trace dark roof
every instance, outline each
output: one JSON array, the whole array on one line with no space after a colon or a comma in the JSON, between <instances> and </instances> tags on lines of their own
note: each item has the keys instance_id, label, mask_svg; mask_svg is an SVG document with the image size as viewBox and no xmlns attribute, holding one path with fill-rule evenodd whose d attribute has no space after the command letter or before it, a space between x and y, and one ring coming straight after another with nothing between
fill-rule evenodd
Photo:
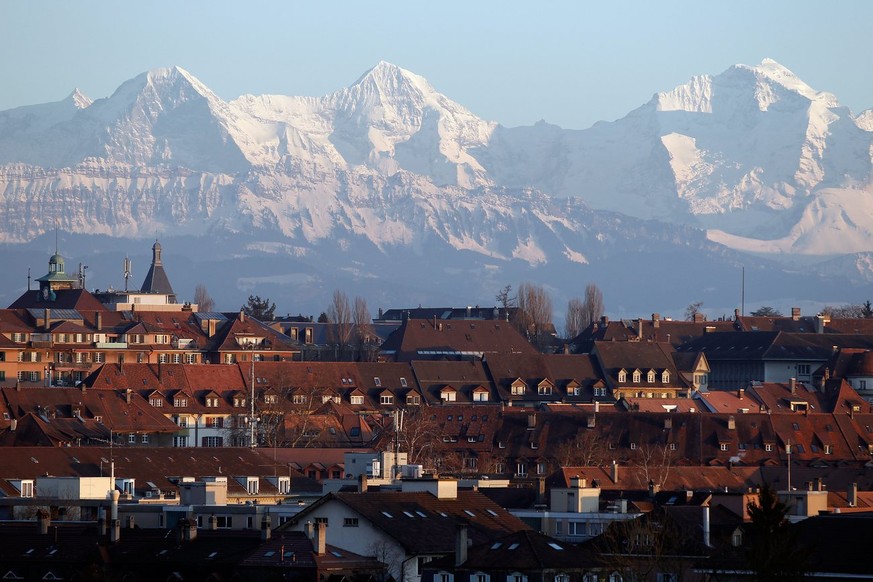
<instances>
[{"instance_id":1,"label":"dark roof","mask_svg":"<svg viewBox=\"0 0 873 582\"><path fill-rule=\"evenodd\" d=\"M176 297L163 266L161 256L161 245L156 241L152 247L153 253L153 259L147 274L141 288L141 292L166 294L174 298Z\"/></svg>"},{"instance_id":2,"label":"dark roof","mask_svg":"<svg viewBox=\"0 0 873 582\"><path fill-rule=\"evenodd\" d=\"M469 538L475 544L493 540L510 532L531 529L526 524L477 491L459 491L456 498L441 499L427 492L395 492L337 493L329 494L297 515L290 523L304 522L324 504L334 500L347 506L368 520L375 527L393 538L411 554L446 554L454 551L456 529L458 525L465 524L469 527Z\"/></svg>"}]
</instances>

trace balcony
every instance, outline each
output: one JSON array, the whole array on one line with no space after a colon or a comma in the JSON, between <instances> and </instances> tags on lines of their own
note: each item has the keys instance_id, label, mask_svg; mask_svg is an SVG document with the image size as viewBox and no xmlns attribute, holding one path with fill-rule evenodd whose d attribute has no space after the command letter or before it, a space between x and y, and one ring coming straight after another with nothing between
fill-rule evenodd
<instances>
[{"instance_id":1,"label":"balcony","mask_svg":"<svg viewBox=\"0 0 873 582\"><path fill-rule=\"evenodd\" d=\"M95 348L100 349L110 349L108 350L117 349L128 349L128 342L95 342Z\"/></svg>"}]
</instances>

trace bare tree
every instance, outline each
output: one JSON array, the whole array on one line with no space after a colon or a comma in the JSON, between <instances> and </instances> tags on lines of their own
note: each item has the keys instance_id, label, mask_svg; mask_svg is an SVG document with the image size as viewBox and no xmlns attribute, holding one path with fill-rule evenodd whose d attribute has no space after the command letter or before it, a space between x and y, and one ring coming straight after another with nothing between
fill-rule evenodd
<instances>
[{"instance_id":1,"label":"bare tree","mask_svg":"<svg viewBox=\"0 0 873 582\"><path fill-rule=\"evenodd\" d=\"M544 346L547 335L553 330L552 317L552 300L543 287L526 282L520 285L518 291L518 306L520 313L520 324L523 332L540 348Z\"/></svg>"},{"instance_id":2,"label":"bare tree","mask_svg":"<svg viewBox=\"0 0 873 582\"><path fill-rule=\"evenodd\" d=\"M336 346L338 350L338 359L340 359L345 348L350 342L352 331L352 309L348 296L342 291L337 289L333 293L331 304L329 306L326 313L329 324L328 329L328 340Z\"/></svg>"},{"instance_id":3,"label":"bare tree","mask_svg":"<svg viewBox=\"0 0 873 582\"><path fill-rule=\"evenodd\" d=\"M605 462L607 457L602 440L597 432L582 428L574 437L559 444L555 451L556 460L560 466L579 466L589 467L598 466Z\"/></svg>"},{"instance_id":4,"label":"bare tree","mask_svg":"<svg viewBox=\"0 0 873 582\"><path fill-rule=\"evenodd\" d=\"M441 436L441 429L438 423L425 414L421 408L416 410L408 410L398 437L401 450L407 452L409 464L420 464L429 469L433 469L435 465L435 459L439 457L443 448Z\"/></svg>"},{"instance_id":5,"label":"bare tree","mask_svg":"<svg viewBox=\"0 0 873 582\"><path fill-rule=\"evenodd\" d=\"M701 316L701 309L703 305L703 301L698 301L689 304L685 310L685 321L695 321L700 314Z\"/></svg>"},{"instance_id":6,"label":"bare tree","mask_svg":"<svg viewBox=\"0 0 873 582\"><path fill-rule=\"evenodd\" d=\"M582 313L582 329L586 328L594 322L598 321L605 312L603 296L602 292L596 284L589 283L585 289Z\"/></svg>"},{"instance_id":7,"label":"bare tree","mask_svg":"<svg viewBox=\"0 0 873 582\"><path fill-rule=\"evenodd\" d=\"M828 316L832 319L857 319L866 317L865 314L864 305L846 304L847 305L835 306L825 306L822 310L822 314Z\"/></svg>"},{"instance_id":8,"label":"bare tree","mask_svg":"<svg viewBox=\"0 0 873 582\"><path fill-rule=\"evenodd\" d=\"M198 305L198 310L202 312L210 312L214 310L215 304L214 300L209 294L205 285L201 284L197 284L195 288L194 297L194 303Z\"/></svg>"},{"instance_id":9,"label":"bare tree","mask_svg":"<svg viewBox=\"0 0 873 582\"><path fill-rule=\"evenodd\" d=\"M659 488L665 485L669 476L672 467L675 462L676 455L667 444L661 443L644 443L635 450L631 460L632 463L641 469L645 481Z\"/></svg>"},{"instance_id":10,"label":"bare tree","mask_svg":"<svg viewBox=\"0 0 873 582\"><path fill-rule=\"evenodd\" d=\"M512 295L512 285L506 285L497 293L495 298L499 305L505 310L516 306L517 297Z\"/></svg>"},{"instance_id":11,"label":"bare tree","mask_svg":"<svg viewBox=\"0 0 873 582\"><path fill-rule=\"evenodd\" d=\"M564 330L565 334L565 338L570 339L574 338L580 334L587 326L583 325L583 301L575 297L568 301Z\"/></svg>"},{"instance_id":12,"label":"bare tree","mask_svg":"<svg viewBox=\"0 0 873 582\"><path fill-rule=\"evenodd\" d=\"M355 327L355 337L358 349L360 350L362 360L369 361L375 354L374 344L376 343L375 334L372 324L372 320L366 299L357 295L354 301L353 320Z\"/></svg>"}]
</instances>

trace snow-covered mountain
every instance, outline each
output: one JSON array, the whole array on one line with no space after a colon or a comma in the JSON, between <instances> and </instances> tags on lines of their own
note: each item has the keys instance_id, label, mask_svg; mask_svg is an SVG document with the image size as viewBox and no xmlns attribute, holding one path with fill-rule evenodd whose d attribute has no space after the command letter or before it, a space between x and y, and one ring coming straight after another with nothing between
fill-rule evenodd
<instances>
[{"instance_id":1,"label":"snow-covered mountain","mask_svg":"<svg viewBox=\"0 0 873 582\"><path fill-rule=\"evenodd\" d=\"M383 61L351 85L323 98L245 95L228 103L180 67L152 70L122 84L111 97L92 101L75 91L64 101L0 112L0 241L23 244L58 226L61 231L127 238L152 237L156 232L187 237L248 236L247 251L279 254L319 266L346 263L344 254L364 253L356 265L343 267L356 277L383 276L399 255L406 254L449 266L472 256L493 270L545 268L614 272L623 253L659 249L665 256L694 249L702 260L742 261L722 247L766 256L835 255L873 250L873 117L870 110L855 117L830 94L814 90L776 62L767 59L756 67L737 65L716 76L703 75L662 94L619 120L572 131L543 123L510 129L481 119L437 91L422 77Z\"/></svg>"}]
</instances>

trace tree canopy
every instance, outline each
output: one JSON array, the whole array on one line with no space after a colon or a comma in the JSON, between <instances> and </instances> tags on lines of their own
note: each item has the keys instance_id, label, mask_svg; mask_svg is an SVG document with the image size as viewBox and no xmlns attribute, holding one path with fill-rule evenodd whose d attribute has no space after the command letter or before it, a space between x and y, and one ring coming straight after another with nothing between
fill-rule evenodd
<instances>
[{"instance_id":1,"label":"tree canopy","mask_svg":"<svg viewBox=\"0 0 873 582\"><path fill-rule=\"evenodd\" d=\"M258 320L268 322L273 320L276 307L275 303L271 303L268 297L263 299L258 295L250 295L246 304L240 308L245 314Z\"/></svg>"}]
</instances>

